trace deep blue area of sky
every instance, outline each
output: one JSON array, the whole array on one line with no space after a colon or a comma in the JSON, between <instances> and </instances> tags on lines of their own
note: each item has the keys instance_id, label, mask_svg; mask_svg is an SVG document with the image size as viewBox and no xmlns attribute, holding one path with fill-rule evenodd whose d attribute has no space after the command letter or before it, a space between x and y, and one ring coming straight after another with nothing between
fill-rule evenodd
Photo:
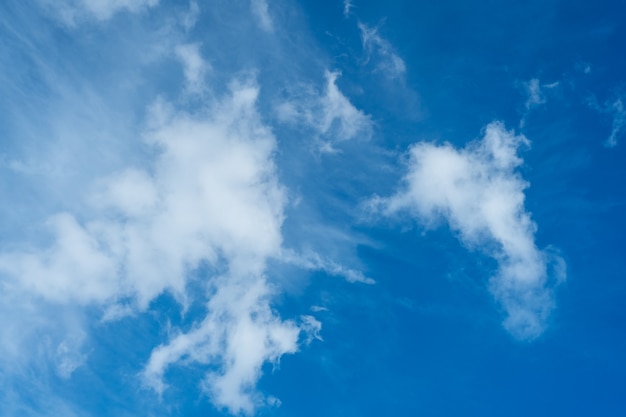
<instances>
[{"instance_id":1,"label":"deep blue area of sky","mask_svg":"<svg viewBox=\"0 0 626 417\"><path fill-rule=\"evenodd\" d=\"M381 31L406 61L408 83L417 90L425 110L424 118L396 136L402 141L413 142L416 137L447 140L459 145L475 135L482 125L495 118L514 128L524 104L515 81L537 77L546 82L561 81L569 91L531 115L523 131L532 142L532 149L525 153L524 177L531 183L526 204L538 225L538 245L553 244L562 249L568 264L568 281L557 293L557 306L549 331L539 340L529 344L510 341L484 313L490 308L488 298L469 283L481 281L485 268L458 252L441 254L432 243L446 237L430 234L428 243L397 236L389 240L397 242L383 254L366 254L376 269L383 292L415 300L415 310L392 307L381 339L369 340L367 329L361 333L362 343L371 343L377 357L360 357L356 348L345 355L364 364L361 374L350 375L341 385L346 396L365 400L341 402L359 406L334 414L326 408L316 413L336 415L404 414L442 416L554 415L623 414L626 388L625 338L626 316L623 306L625 257L624 222L624 148L606 149L600 144L608 122L597 117L585 101L591 96L607 100L624 86L626 30L624 2L472 2L447 1L427 4L420 2L391 2L357 5L360 19L381 23ZM321 9L312 10L312 27L321 28L318 33L344 26L338 19L331 24ZM579 68L586 61L594 69L583 76ZM457 275L454 280L443 279L447 273ZM377 322L373 317L362 317L362 321ZM432 306L423 312L419 306Z\"/></svg>"},{"instance_id":2,"label":"deep blue area of sky","mask_svg":"<svg viewBox=\"0 0 626 417\"><path fill-rule=\"evenodd\" d=\"M259 410L261 416L502 416L626 416L626 190L626 131L618 135L616 148L602 145L611 132L612 115L595 110L590 102L605 103L626 96L626 2L622 1L405 1L355 1L350 17L344 17L342 1L331 1L302 1L297 5L302 31L329 69L342 72L337 84L356 107L371 115L376 125L370 144L345 143L340 154L302 160L311 149L288 136L294 132L275 128L280 151L276 160L285 186L316 198L309 211L289 213L285 225L286 244L297 248L303 217L312 212L322 220L363 238L354 255L375 285L350 284L336 277L276 267L277 274L299 276L274 305L284 318L305 314L313 304L329 307L315 314L323 324L322 341L316 341L296 354L283 357L277 370L267 364L258 388L281 399L281 407ZM554 244L567 263L567 281L556 289L556 305L546 332L535 341L517 341L501 327L502 314L486 287L495 267L494 261L479 252L466 249L446 226L425 232L411 220L371 222L358 219L358 205L374 194L390 195L402 174L402 153L413 143L421 141L449 142L459 147L480 136L482 128L494 119L527 136L533 146L523 151L522 177L529 182L525 204L538 226L536 241L541 248ZM166 294L157 301L159 308L139 320L126 319L97 329L88 367L78 368L70 381L48 377L61 395L96 416L114 416L121 410L140 417L144 409L184 416L221 415L198 390L203 368L174 368L167 374L170 387L160 404L133 379L154 347L164 340L160 326L167 318L176 322L178 307ZM406 63L406 80L386 81L364 58L357 21L376 28ZM533 78L560 85L546 92L546 102L527 111L524 83ZM119 344L130 339L144 340L144 345ZM30 386L18 386L27 399ZM260 67L259 78L270 75ZM234 69L239 64L224 58Z\"/></svg>"},{"instance_id":3,"label":"deep blue area of sky","mask_svg":"<svg viewBox=\"0 0 626 417\"><path fill-rule=\"evenodd\" d=\"M360 108L382 117L381 129L389 142L401 147L418 140L444 140L460 145L475 137L483 125L496 118L515 128L525 107L520 81L536 77L547 83L560 81L564 91L530 115L522 131L532 142L532 148L524 154L523 176L530 182L526 204L538 226L537 245L553 244L562 250L568 265L568 281L557 290L557 307L546 335L531 343L516 342L499 329L489 310L494 308L482 285L489 263L456 249L445 232L429 232L423 241L416 230L400 235L379 229L369 231L390 244L384 251L364 250L362 254L378 281L375 295L367 290L350 296L357 307L339 313L340 321L362 323L352 329L355 346L332 336L343 328L327 323L324 343L312 346L335 358L332 370L311 366L319 376L312 389L330 400L294 389L310 408L310 415L426 415L430 416L623 415L626 411L626 315L622 300L625 294L626 242L624 235L624 147L620 145L613 149L603 148L601 141L610 131L610 119L599 117L587 104L591 96L600 101L611 100L624 89L626 30L626 3L620 1L528 2L466 1L419 2L401 1L395 2L356 2L354 11L362 21L380 25L380 33L394 45L407 64L407 84L418 93L423 116L417 122L397 111L395 99L384 86L367 88L380 99L353 97ZM304 5L317 38L333 47L331 33L341 33L358 49L357 35L338 14L329 13L325 3ZM286 366L289 361L304 361L311 351L286 360L278 380L299 368ZM363 80L369 76L356 67L343 70ZM586 75L582 69L586 63L593 69Z\"/></svg>"}]
</instances>

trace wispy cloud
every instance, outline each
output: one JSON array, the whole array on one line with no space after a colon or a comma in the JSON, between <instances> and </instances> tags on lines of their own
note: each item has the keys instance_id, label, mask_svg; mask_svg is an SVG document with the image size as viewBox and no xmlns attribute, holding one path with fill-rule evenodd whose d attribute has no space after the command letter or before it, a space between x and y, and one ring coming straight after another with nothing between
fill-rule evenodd
<instances>
[{"instance_id":1,"label":"wispy cloud","mask_svg":"<svg viewBox=\"0 0 626 417\"><path fill-rule=\"evenodd\" d=\"M516 170L523 162L517 155L518 148L530 144L525 137L506 130L501 123L495 122L486 126L483 138L459 150L448 144L439 146L431 143L417 143L410 148L408 170L400 190L389 198L377 198L372 201L373 207L388 216L407 211L425 225L431 227L444 220L466 245L486 252L498 262L498 272L490 279L490 291L508 314L503 325L515 336L522 339L531 339L540 335L545 328L548 315L554 305L551 286L565 278L564 263L557 255L537 249L534 239L536 226L524 206L524 190L528 185Z\"/></svg>"},{"instance_id":2,"label":"wispy cloud","mask_svg":"<svg viewBox=\"0 0 626 417\"><path fill-rule=\"evenodd\" d=\"M321 94L309 85L300 86L295 88L288 98L277 104L276 113L279 120L284 123L307 126L312 129L327 148L334 149L332 145L337 142L357 138L367 138L371 136L373 124L371 118L353 105L350 101L339 89L336 83L340 73L325 71L325 89Z\"/></svg>"},{"instance_id":3,"label":"wispy cloud","mask_svg":"<svg viewBox=\"0 0 626 417\"><path fill-rule=\"evenodd\" d=\"M115 14L121 11L137 12L157 5L160 0L115 0L111 1L107 0L60 0L56 1L50 0L38 0L58 18L64 23L71 26L75 25L85 18L90 18L102 21L108 20Z\"/></svg>"},{"instance_id":4,"label":"wispy cloud","mask_svg":"<svg viewBox=\"0 0 626 417\"><path fill-rule=\"evenodd\" d=\"M354 8L354 4L352 0L344 0L343 3L343 14L345 18L349 17L353 8Z\"/></svg>"},{"instance_id":5,"label":"wispy cloud","mask_svg":"<svg viewBox=\"0 0 626 417\"><path fill-rule=\"evenodd\" d=\"M42 39L41 47L26 51L37 65L30 66L45 88L32 88L26 82L12 134L29 140L23 153L3 154L1 166L38 193L37 205L14 198L14 208L17 212L22 204L39 212L20 216L18 221L29 224L30 235L5 237L0 248L0 310L11 324L0 329L0 369L15 378L34 364L71 383L82 368L93 366L89 353L93 347L92 325L119 326L123 319L140 323L149 312L154 314L164 294L171 295L183 313L190 304L202 307L167 335L143 346L145 366L138 377L159 392L168 389L168 370L179 366L209 369L199 384L215 405L232 413L252 414L260 406L278 404L278 399L264 396L255 389L265 364L277 364L282 356L320 338L321 323L310 315L284 320L272 306L282 289L277 284L280 278L269 276L267 262L288 263L300 268L320 270L351 282L373 282L362 273L322 256L299 256L297 261L285 257L282 229L287 205L287 189L280 183L275 163L278 142L260 112L260 89L254 69L222 73L219 61L214 68L202 54L217 48L220 42L201 43L191 35L200 11L195 1L188 10L174 8L174 17L156 32L134 34L126 40L126 30L113 18L99 40L108 46L115 44L114 71L50 66L49 62L65 62ZM320 90L306 89L293 101L295 112L286 118L319 140L333 143L371 134L371 118L356 108L337 86L338 74L327 72ZM111 19L115 13L138 12L157 2L110 3L105 10L87 3L63 3L69 8L66 24ZM253 26L247 3L239 4L238 17L243 13ZM70 37L88 26L63 28ZM108 44L110 36L118 35L126 42ZM54 385L50 385L43 396L54 398ZM230 45L238 45L241 39L230 40Z\"/></svg>"},{"instance_id":6,"label":"wispy cloud","mask_svg":"<svg viewBox=\"0 0 626 417\"><path fill-rule=\"evenodd\" d=\"M534 78L524 83L525 91L526 89L527 99L525 105L527 110L535 106L546 103L546 99L541 89L540 81L536 78Z\"/></svg>"},{"instance_id":7,"label":"wispy cloud","mask_svg":"<svg viewBox=\"0 0 626 417\"><path fill-rule=\"evenodd\" d=\"M251 10L257 21L259 26L264 30L269 32L273 31L273 24L271 16L270 16L268 4L266 0L250 0L250 4Z\"/></svg>"},{"instance_id":8,"label":"wispy cloud","mask_svg":"<svg viewBox=\"0 0 626 417\"><path fill-rule=\"evenodd\" d=\"M294 250L283 250L280 260L285 263L297 266L301 268L312 270L320 270L325 272L329 275L343 277L346 281L354 283L374 284L375 282L372 278L365 276L361 271L345 267L330 259L325 259L317 253L310 250L304 253L296 253Z\"/></svg>"},{"instance_id":9,"label":"wispy cloud","mask_svg":"<svg viewBox=\"0 0 626 417\"><path fill-rule=\"evenodd\" d=\"M611 132L608 138L605 140L604 145L610 149L618 145L618 138L622 135L624 127L626 126L626 108L624 105L623 96L619 96L613 100L608 100L602 105L598 104L595 99L589 100L589 106L601 113L610 115L612 118L612 125Z\"/></svg>"},{"instance_id":10,"label":"wispy cloud","mask_svg":"<svg viewBox=\"0 0 626 417\"><path fill-rule=\"evenodd\" d=\"M181 61L183 65L187 91L192 94L201 94L206 84L204 78L210 69L210 65L203 59L200 53L200 43L194 43L192 44L185 44L177 46L175 50L177 56Z\"/></svg>"},{"instance_id":11,"label":"wispy cloud","mask_svg":"<svg viewBox=\"0 0 626 417\"><path fill-rule=\"evenodd\" d=\"M524 106L525 108L524 112L518 127L523 128L531 111L545 104L548 100L547 93L552 90L560 86L560 81L556 81L549 83L543 83L537 78L533 78L525 82L521 83L526 99Z\"/></svg>"},{"instance_id":12,"label":"wispy cloud","mask_svg":"<svg viewBox=\"0 0 626 417\"><path fill-rule=\"evenodd\" d=\"M560 81L556 81L549 83L543 83L537 78L533 78L522 84L527 98L525 103L525 107L527 111L546 103L547 101L547 92L560 86Z\"/></svg>"},{"instance_id":13,"label":"wispy cloud","mask_svg":"<svg viewBox=\"0 0 626 417\"><path fill-rule=\"evenodd\" d=\"M84 317L72 307L55 305L13 286L4 281L0 281L1 292L0 297L0 313L3 318L3 324L0 328L0 398L1 405L0 415L5 416L21 415L26 416L51 416L60 415L75 416L84 415L69 401L60 396L48 382L54 380L65 382L71 379L76 369L84 365L88 357L83 345L88 336L84 330Z\"/></svg>"},{"instance_id":14,"label":"wispy cloud","mask_svg":"<svg viewBox=\"0 0 626 417\"><path fill-rule=\"evenodd\" d=\"M396 53L392 45L385 39L380 36L376 27L370 27L360 22L359 21L358 26L361 33L362 46L366 53L367 60L375 60L376 69L392 79L401 79L406 74L406 66L403 59Z\"/></svg>"}]
</instances>

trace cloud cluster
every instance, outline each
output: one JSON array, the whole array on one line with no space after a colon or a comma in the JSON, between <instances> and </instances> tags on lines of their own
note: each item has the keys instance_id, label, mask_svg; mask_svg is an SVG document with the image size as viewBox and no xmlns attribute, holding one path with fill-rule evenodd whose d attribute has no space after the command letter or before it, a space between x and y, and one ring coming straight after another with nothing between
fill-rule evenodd
<instances>
[{"instance_id":1,"label":"cloud cluster","mask_svg":"<svg viewBox=\"0 0 626 417\"><path fill-rule=\"evenodd\" d=\"M458 150L448 143L440 146L430 143L419 143L409 148L410 161L402 189L391 197L374 199L373 204L387 216L403 211L408 211L427 226L433 226L443 219L467 246L483 250L498 262L498 272L490 279L490 290L507 314L504 325L515 336L522 339L533 339L543 332L548 315L554 306L551 285L565 278L564 263L557 255L538 249L534 241L536 226L524 206L524 190L528 185L516 170L523 162L517 155L518 147L529 145L525 137L506 130L501 123L495 122L486 126L483 139L470 143L466 148Z\"/></svg>"},{"instance_id":2,"label":"cloud cluster","mask_svg":"<svg viewBox=\"0 0 626 417\"><path fill-rule=\"evenodd\" d=\"M153 352L144 375L151 386L161 389L163 369L184 359L215 365L219 369L207 375L205 386L216 404L232 411L250 413L261 400L253 389L263 363L296 351L300 329L295 323L281 320L270 308L272 291L264 274L267 259L280 256L282 240L281 229L286 196L277 179L273 159L276 144L272 132L262 124L255 108L258 89L252 81L234 81L226 97L215 100L197 113L180 112L161 99L152 106L145 140L158 154L150 169L130 168L98 180L90 197L95 216L82 220L67 212L53 216L48 221L52 243L45 247L22 248L0 254L0 270L7 284L55 303L96 304L113 308L132 299L134 309L145 310L156 296L167 290L184 302L191 272L207 264L219 272L203 277L207 286L207 316L187 334L181 333ZM76 364L66 359L63 372L69 373Z\"/></svg>"},{"instance_id":3,"label":"cloud cluster","mask_svg":"<svg viewBox=\"0 0 626 417\"><path fill-rule=\"evenodd\" d=\"M143 375L147 383L160 393L164 390L163 374L168 367L179 362L189 363L194 362L207 365L221 364L216 371L208 371L203 382L203 388L217 407L225 407L232 414L252 414L256 407L264 403L264 399L255 389L256 383L260 376L262 365L266 362L276 363L282 355L296 352L300 328L293 322L280 320L272 311L269 304L270 290L262 276L230 273L215 281L213 293L207 305L208 312L205 318L187 333L176 334L168 343L158 347L153 351ZM307 329L311 326L307 320Z\"/></svg>"},{"instance_id":4,"label":"cloud cluster","mask_svg":"<svg viewBox=\"0 0 626 417\"><path fill-rule=\"evenodd\" d=\"M198 366L207 370L201 386L216 406L237 413L252 414L258 405L276 403L276 399L265 399L255 388L265 362L277 363L282 355L298 351L299 344L320 338L321 325L311 315L284 321L271 306L275 295L281 291L267 272L268 259L341 276L352 282L373 282L363 274L315 254L297 254L284 249L282 229L288 195L278 179L275 163L276 139L257 111L259 87L254 76L237 74L225 89L208 83L220 74L201 55L212 48L188 36L200 12L196 3L192 1L181 25L169 25L155 38L148 36L130 40L128 59L138 58L128 66L148 72L167 60L166 70L174 57L182 65L166 76L169 81L182 79L184 86L180 97L154 99L152 85L147 97L130 97L138 90L112 87L91 90L89 73L76 78L49 77L54 88L70 91L72 100L53 102L50 119L63 130L52 135L47 127L33 131L33 142L45 150L27 153L25 161L38 157L33 164L7 158L16 176L28 176L27 168L48 165L59 171L59 182L46 172L26 179L63 201L53 205L45 192L36 204L42 210L20 222L31 223L29 236L5 236L0 253L0 310L10 324L0 329L1 370L17 375L33 361L63 378L71 378L78 366L91 365L87 347L96 340L89 327L95 325L127 326L110 322L131 316L139 322L159 305L153 302L164 293L172 294L183 311L191 305L200 306L202 317L187 317L186 330L175 329L153 352L140 376L146 384L160 392L167 387L167 370L176 366ZM336 85L337 74L328 72L323 89L294 101L293 121L324 140L340 141L370 134L371 120L350 103ZM54 4L54 16L66 14L68 25L111 18L120 11L136 12L157 3L152 1L89 2L69 1ZM127 74L111 75L119 85L156 82L150 77L125 78ZM145 113L145 101L153 103L140 122L128 115ZM152 47L159 50L145 63L141 54ZM85 123L84 113L96 115L98 123ZM119 103L109 99L108 92L120 96Z\"/></svg>"}]
</instances>

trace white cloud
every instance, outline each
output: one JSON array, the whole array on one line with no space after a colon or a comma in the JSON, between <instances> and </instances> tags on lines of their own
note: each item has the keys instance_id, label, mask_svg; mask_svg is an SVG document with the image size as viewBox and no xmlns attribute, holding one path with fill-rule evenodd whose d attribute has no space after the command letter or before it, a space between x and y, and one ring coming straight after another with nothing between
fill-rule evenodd
<instances>
[{"instance_id":1,"label":"white cloud","mask_svg":"<svg viewBox=\"0 0 626 417\"><path fill-rule=\"evenodd\" d=\"M612 128L609 136L604 143L606 147L611 148L616 147L618 138L622 133L623 129L626 124L626 109L624 105L623 97L619 96L614 101L609 100L605 102L603 106L599 105L594 101L590 101L590 106L601 113L608 114L612 116Z\"/></svg>"},{"instance_id":2,"label":"white cloud","mask_svg":"<svg viewBox=\"0 0 626 417\"><path fill-rule=\"evenodd\" d=\"M168 290L184 302L190 272L203 264L226 267L221 275L203 277L210 286L206 317L187 333L181 333L154 351L145 371L146 380L155 388L162 389L165 383L160 380L164 370L180 361L210 363L220 369L207 375L204 387L216 404L235 413L250 413L263 401L254 388L264 362L277 362L281 355L296 352L300 327L291 321L282 321L270 308L272 290L265 277L265 263L269 257L277 258L281 255L283 211L286 201L285 191L278 181L273 160L276 142L270 130L262 124L255 107L259 89L252 81L234 81L226 98L212 101L196 113L179 112L161 99L152 106L145 141L158 153L150 169L130 168L96 181L90 201L95 212L82 220L68 212L50 217L51 245L18 249L0 254L0 269L4 284L52 302L94 304L107 308L106 320L130 313L117 303L131 299L135 309L144 310L155 297ZM58 346L59 374L69 375L80 362L80 356L71 355L68 343Z\"/></svg>"},{"instance_id":3,"label":"white cloud","mask_svg":"<svg viewBox=\"0 0 626 417\"><path fill-rule=\"evenodd\" d=\"M285 263L294 265L309 270L318 270L323 271L329 275L343 277L347 282L356 283L373 284L376 282L371 278L366 276L360 271L343 266L330 259L325 259L317 253L312 251L308 251L299 254L291 250L283 250L280 260Z\"/></svg>"},{"instance_id":4,"label":"white cloud","mask_svg":"<svg viewBox=\"0 0 626 417\"><path fill-rule=\"evenodd\" d=\"M182 17L182 25L184 29L188 32L196 25L198 18L200 14L200 9L197 2L193 0L191 0L189 4L189 9Z\"/></svg>"},{"instance_id":5,"label":"white cloud","mask_svg":"<svg viewBox=\"0 0 626 417\"><path fill-rule=\"evenodd\" d=\"M314 317L310 315L305 315L301 316L301 322L302 322L300 326L303 332L306 336L305 344L309 344L314 340L324 341L320 334L322 327L322 323Z\"/></svg>"},{"instance_id":6,"label":"white cloud","mask_svg":"<svg viewBox=\"0 0 626 417\"><path fill-rule=\"evenodd\" d=\"M149 214L150 210L157 204L159 191L151 176L144 171L134 168L129 168L117 173L113 174L97 181L93 191L90 197L90 202L94 207L102 209L110 209L122 212L129 216L138 218L138 217Z\"/></svg>"},{"instance_id":7,"label":"white cloud","mask_svg":"<svg viewBox=\"0 0 626 417\"><path fill-rule=\"evenodd\" d=\"M550 90L556 88L561 84L557 81L550 83L541 84L540 79L534 78L524 83L523 84L527 99L525 103L526 111L531 109L547 102L547 99L545 94L544 89Z\"/></svg>"},{"instance_id":8,"label":"white cloud","mask_svg":"<svg viewBox=\"0 0 626 417\"><path fill-rule=\"evenodd\" d=\"M203 59L200 53L200 43L195 43L191 44L178 45L175 49L176 54L183 66L187 92L194 94L198 94L202 93L206 85L204 78L206 74L210 69L210 65Z\"/></svg>"},{"instance_id":9,"label":"white cloud","mask_svg":"<svg viewBox=\"0 0 626 417\"><path fill-rule=\"evenodd\" d=\"M321 95L308 86L300 87L293 96L279 104L276 108L278 119L282 122L297 125L304 125L314 129L319 139L323 141L321 147L333 150L332 146L334 142L352 139L359 137L366 138L371 137L372 125L371 118L355 107L339 89L336 83L339 74L335 72L325 71L326 82L324 91Z\"/></svg>"},{"instance_id":10,"label":"white cloud","mask_svg":"<svg viewBox=\"0 0 626 417\"><path fill-rule=\"evenodd\" d=\"M611 134L604 144L608 147L615 147L617 144L617 137L621 132L623 128L626 123L626 110L623 103L622 99L618 98L610 105L609 109L613 116L612 129Z\"/></svg>"},{"instance_id":11,"label":"white cloud","mask_svg":"<svg viewBox=\"0 0 626 417\"><path fill-rule=\"evenodd\" d=\"M369 117L353 106L351 102L345 97L336 85L336 81L339 74L335 72L326 72L327 85L326 86L326 93L322 102L322 115L320 127L320 131L325 134L335 130L335 136L342 140L350 139L355 137L359 134L365 133L369 134L369 130L371 127L371 121Z\"/></svg>"},{"instance_id":12,"label":"white cloud","mask_svg":"<svg viewBox=\"0 0 626 417\"><path fill-rule=\"evenodd\" d=\"M115 14L121 11L138 12L157 5L160 0L39 0L49 9L64 23L72 26L78 23L78 21L86 17L102 21L108 20Z\"/></svg>"},{"instance_id":13,"label":"white cloud","mask_svg":"<svg viewBox=\"0 0 626 417\"><path fill-rule=\"evenodd\" d=\"M163 373L171 365L182 361L186 363L195 362L203 364L220 364L219 369L207 373L204 383L205 390L215 405L228 409L231 414L252 414L256 408L263 403L262 396L255 391L255 385L260 376L262 365L266 362L276 363L283 354L296 352L299 329L295 323L278 319L269 306L269 287L262 276L231 274L220 278L215 286L215 291L207 305L208 312L204 320L189 332L175 335L167 344L160 346L153 351L144 373L145 381L160 393L164 388Z\"/></svg>"},{"instance_id":14,"label":"white cloud","mask_svg":"<svg viewBox=\"0 0 626 417\"><path fill-rule=\"evenodd\" d=\"M372 28L364 24L359 22L358 26L361 32L362 45L367 54L367 59L369 60L375 57L377 70L382 72L388 77L392 79L401 79L406 74L406 66L403 60L396 54L392 45L378 34L378 28Z\"/></svg>"},{"instance_id":15,"label":"white cloud","mask_svg":"<svg viewBox=\"0 0 626 417\"><path fill-rule=\"evenodd\" d=\"M348 17L351 13L351 11L354 7L352 0L344 0L343 3L343 11L344 17Z\"/></svg>"},{"instance_id":16,"label":"white cloud","mask_svg":"<svg viewBox=\"0 0 626 417\"><path fill-rule=\"evenodd\" d=\"M51 233L54 237L54 243L46 249L33 248L0 254L0 271L8 276L28 291L39 295L51 301L64 302L74 301L85 304L91 302L106 302L117 294L120 284L117 274L115 261L103 247L101 242L77 222L73 215L63 213L50 218L47 223Z\"/></svg>"},{"instance_id":17,"label":"white cloud","mask_svg":"<svg viewBox=\"0 0 626 417\"><path fill-rule=\"evenodd\" d=\"M88 356L80 351L82 347L86 336L84 332L80 332L77 336L67 338L58 344L56 348L56 355L57 371L58 375L65 379L70 378L73 372L85 362Z\"/></svg>"},{"instance_id":18,"label":"white cloud","mask_svg":"<svg viewBox=\"0 0 626 417\"><path fill-rule=\"evenodd\" d=\"M540 79L534 78L522 83L523 88L527 98L525 104L525 111L520 121L519 127L521 128L525 127L526 120L531 110L547 102L546 90L551 90L559 87L560 83L558 80L551 83L547 83L541 84Z\"/></svg>"},{"instance_id":19,"label":"white cloud","mask_svg":"<svg viewBox=\"0 0 626 417\"><path fill-rule=\"evenodd\" d=\"M539 80L536 78L534 78L524 83L527 95L527 100L525 104L526 109L529 109L538 105L543 104L547 101L541 90L541 86Z\"/></svg>"},{"instance_id":20,"label":"white cloud","mask_svg":"<svg viewBox=\"0 0 626 417\"><path fill-rule=\"evenodd\" d=\"M525 137L506 130L501 123L495 122L488 125L481 140L470 143L465 149L457 150L449 144L439 146L429 143L419 143L409 148L410 161L403 187L399 192L388 198L377 198L371 203L386 215L392 215L402 211L408 211L426 225L432 226L444 219L453 231L458 232L461 240L468 246L481 249L493 257L498 263L498 272L490 279L490 291L508 314L503 324L515 336L524 339L531 339L543 333L548 315L553 307L551 280L561 281L565 278L564 264L560 258L549 251L542 251L537 248L534 241L536 226L524 206L524 190L528 185L515 169L523 163L516 153L520 146L528 146L528 141ZM554 272L551 277L548 270L553 264Z\"/></svg>"},{"instance_id":21,"label":"white cloud","mask_svg":"<svg viewBox=\"0 0 626 417\"><path fill-rule=\"evenodd\" d=\"M268 8L268 4L266 0L250 0L250 4L251 10L253 14L257 20L258 25L264 30L269 32L273 31L273 24Z\"/></svg>"}]
</instances>

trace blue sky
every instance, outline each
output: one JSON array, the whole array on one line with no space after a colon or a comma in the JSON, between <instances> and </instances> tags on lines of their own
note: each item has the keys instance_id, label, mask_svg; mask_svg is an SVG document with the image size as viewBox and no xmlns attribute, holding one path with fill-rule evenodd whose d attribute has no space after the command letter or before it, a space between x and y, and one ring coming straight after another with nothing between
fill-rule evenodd
<instances>
[{"instance_id":1,"label":"blue sky","mask_svg":"<svg viewBox=\"0 0 626 417\"><path fill-rule=\"evenodd\" d=\"M619 1L421 1L164 0L6 0L0 9L0 416L377 416L382 415L473 416L626 415L626 337L624 229L626 113L625 2Z\"/></svg>"}]
</instances>

